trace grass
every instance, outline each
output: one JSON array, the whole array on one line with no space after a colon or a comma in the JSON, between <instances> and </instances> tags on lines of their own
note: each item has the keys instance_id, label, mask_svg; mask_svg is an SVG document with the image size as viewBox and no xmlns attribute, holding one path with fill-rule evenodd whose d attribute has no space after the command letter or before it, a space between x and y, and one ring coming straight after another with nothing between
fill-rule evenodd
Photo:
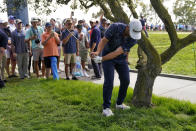
<instances>
[{"instance_id":1,"label":"grass","mask_svg":"<svg viewBox=\"0 0 196 131\"><path fill-rule=\"evenodd\" d=\"M188 102L154 96L152 100L156 106L148 109L144 108L137 108L131 105L132 89L128 88L128 94L124 102L131 106L131 109L126 111L115 110L114 107L118 92L118 88L114 88L112 99L112 110L114 111L115 115L109 118L104 117L101 115L102 109L102 85L97 85L90 82L74 81L69 81L61 80L57 81L49 80L42 80L32 79L30 80L22 80L24 81L13 80L8 83L6 88L0 89L0 131L43 130L49 131L51 130L60 131L62 130L69 131L133 131L137 130L154 131L165 131L172 130L185 131L192 131L196 130L196 105Z\"/></svg>"},{"instance_id":2,"label":"grass","mask_svg":"<svg viewBox=\"0 0 196 131\"><path fill-rule=\"evenodd\" d=\"M180 51L168 62L162 66L162 73L176 74L193 76L196 77L196 72L194 55L193 48L193 44L191 44ZM166 50L170 45L170 42L168 34L164 33L165 34L159 33L149 33L149 38L152 43L157 50L158 50L159 54ZM137 47L138 47L137 45L132 48L129 56L129 60L131 64L130 68L135 69L136 63L138 59L137 52ZM183 38L189 34L187 33L178 34L179 38ZM196 44L195 42L194 48L196 49Z\"/></svg>"}]
</instances>

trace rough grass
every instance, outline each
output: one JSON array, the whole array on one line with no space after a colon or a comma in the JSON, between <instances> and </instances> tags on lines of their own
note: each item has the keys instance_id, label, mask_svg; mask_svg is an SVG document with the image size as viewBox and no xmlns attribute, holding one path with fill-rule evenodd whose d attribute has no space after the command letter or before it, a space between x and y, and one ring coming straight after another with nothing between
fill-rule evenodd
<instances>
[{"instance_id":1,"label":"rough grass","mask_svg":"<svg viewBox=\"0 0 196 131\"><path fill-rule=\"evenodd\" d=\"M192 44L179 51L169 62L163 65L162 69L162 73L176 74L183 75L196 76L196 72L194 54L193 47L196 49L196 42L194 45ZM166 50L170 45L170 42L168 34L164 33L149 33L149 38L152 43L157 50L158 50L159 54ZM137 44L136 46L132 48L129 56L129 60L131 64L131 68L134 69L135 69L136 63L138 59L137 52L137 46L138 48ZM179 34L178 36L181 38L183 38L188 35L187 33L185 34Z\"/></svg>"},{"instance_id":2,"label":"rough grass","mask_svg":"<svg viewBox=\"0 0 196 131\"><path fill-rule=\"evenodd\" d=\"M58 80L60 81L46 80L40 80L32 79L22 81L14 80L8 83L6 88L0 89L0 131L42 130L51 131L49 130L60 131L62 130L69 131L132 131L130 130L161 131L176 130L181 131L183 130L192 131L196 130L196 105L189 102L181 101L154 96L152 101L156 105L152 108L147 109L145 108L137 108L131 105L132 89L128 88L128 94L124 102L131 106L131 109L126 111L115 110L114 106L117 98L118 88L114 88L112 99L112 109L115 115L109 118L104 117L101 115L102 109L102 85L97 85L90 82Z\"/></svg>"}]
</instances>

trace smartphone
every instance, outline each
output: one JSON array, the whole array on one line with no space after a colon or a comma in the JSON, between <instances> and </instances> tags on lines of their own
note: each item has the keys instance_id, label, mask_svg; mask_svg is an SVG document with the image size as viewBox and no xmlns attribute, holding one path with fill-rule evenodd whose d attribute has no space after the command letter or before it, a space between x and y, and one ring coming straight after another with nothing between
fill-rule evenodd
<instances>
[{"instance_id":1,"label":"smartphone","mask_svg":"<svg viewBox=\"0 0 196 131\"><path fill-rule=\"evenodd\" d=\"M74 16L74 12L72 10L71 15L72 16Z\"/></svg>"}]
</instances>

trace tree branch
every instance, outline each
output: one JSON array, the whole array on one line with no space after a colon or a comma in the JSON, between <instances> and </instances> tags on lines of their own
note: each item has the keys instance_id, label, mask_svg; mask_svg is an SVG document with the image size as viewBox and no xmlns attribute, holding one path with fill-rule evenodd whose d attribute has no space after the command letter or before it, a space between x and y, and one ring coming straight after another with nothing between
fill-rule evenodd
<instances>
[{"instance_id":1,"label":"tree branch","mask_svg":"<svg viewBox=\"0 0 196 131\"><path fill-rule=\"evenodd\" d=\"M113 17L108 9L105 4L98 0L97 0L97 4L101 7L104 12L104 16L111 21L114 21L112 22L116 21L114 17Z\"/></svg>"},{"instance_id":2,"label":"tree branch","mask_svg":"<svg viewBox=\"0 0 196 131\"><path fill-rule=\"evenodd\" d=\"M132 0L125 0L126 4L127 2L128 7L132 13L134 18L138 19L138 15L135 10L134 4Z\"/></svg>"},{"instance_id":3,"label":"tree branch","mask_svg":"<svg viewBox=\"0 0 196 131\"><path fill-rule=\"evenodd\" d=\"M56 2L60 4L65 4L66 5L72 0L56 0Z\"/></svg>"},{"instance_id":4,"label":"tree branch","mask_svg":"<svg viewBox=\"0 0 196 131\"><path fill-rule=\"evenodd\" d=\"M114 22L121 22L129 24L127 23L129 23L129 19L127 15L123 10L121 6L119 5L117 1L113 0L107 0L107 2L110 8L112 13L114 16L116 21Z\"/></svg>"},{"instance_id":5,"label":"tree branch","mask_svg":"<svg viewBox=\"0 0 196 131\"><path fill-rule=\"evenodd\" d=\"M89 1L88 2L87 0L85 4L84 0L79 0L80 4L85 8L88 9L93 6L94 6L95 3L93 1L89 4L88 5Z\"/></svg>"},{"instance_id":6,"label":"tree branch","mask_svg":"<svg viewBox=\"0 0 196 131\"><path fill-rule=\"evenodd\" d=\"M173 47L172 46L165 51L161 54L162 65L169 61L176 53L185 47L196 41L196 31L186 37L182 39L178 40L177 46L175 48Z\"/></svg>"},{"instance_id":7,"label":"tree branch","mask_svg":"<svg viewBox=\"0 0 196 131\"><path fill-rule=\"evenodd\" d=\"M168 32L170 39L171 43L172 44L170 45L175 47L177 43L178 39L177 33L173 23L171 17L168 12L163 5L160 0L150 0L153 7L160 18L164 24L167 32Z\"/></svg>"},{"instance_id":8,"label":"tree branch","mask_svg":"<svg viewBox=\"0 0 196 131\"><path fill-rule=\"evenodd\" d=\"M196 31L192 33L186 37L182 39L180 39L179 48L181 49L187 46L196 41Z\"/></svg>"}]
</instances>

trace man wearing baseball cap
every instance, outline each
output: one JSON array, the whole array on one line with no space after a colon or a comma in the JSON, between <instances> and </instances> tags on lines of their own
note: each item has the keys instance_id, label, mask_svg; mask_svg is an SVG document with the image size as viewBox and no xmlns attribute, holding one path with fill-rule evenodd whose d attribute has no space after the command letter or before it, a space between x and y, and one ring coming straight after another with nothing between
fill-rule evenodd
<instances>
[{"instance_id":1,"label":"man wearing baseball cap","mask_svg":"<svg viewBox=\"0 0 196 131\"><path fill-rule=\"evenodd\" d=\"M42 45L44 46L43 53L44 60L46 69L46 75L47 79L48 79L50 75L50 71L52 68L53 78L54 79L59 80L59 76L57 70L57 60L59 55L58 50L58 45L60 42L60 40L58 34L55 32L54 31L51 23L48 22L45 24L46 32L42 34Z\"/></svg>"},{"instance_id":2,"label":"man wearing baseball cap","mask_svg":"<svg viewBox=\"0 0 196 131\"><path fill-rule=\"evenodd\" d=\"M45 69L43 55L43 45L41 43L41 36L43 33L44 32L42 27L41 27L37 25L38 23L38 18L32 17L31 19L31 23L32 25L30 29L26 32L25 39L28 43L31 41L31 48L29 49L32 49L33 59L34 63L34 67L37 78L39 78L40 77L39 72L39 68L38 64L39 62L39 58L41 58L42 62L42 77L46 76L45 75Z\"/></svg>"},{"instance_id":3,"label":"man wearing baseball cap","mask_svg":"<svg viewBox=\"0 0 196 131\"><path fill-rule=\"evenodd\" d=\"M18 66L18 70L20 77L20 79L23 79L27 77L27 78L29 77L27 72L28 70L28 46L25 40L25 31L23 29L22 21L20 19L16 19L16 28L12 33L12 38L11 36L12 44L12 49L14 57L16 57L17 64Z\"/></svg>"},{"instance_id":4,"label":"man wearing baseball cap","mask_svg":"<svg viewBox=\"0 0 196 131\"><path fill-rule=\"evenodd\" d=\"M113 24L107 29L103 38L99 44L97 51L92 53L91 54L95 62L99 63L102 62L104 74L103 96L103 112L102 114L108 117L113 115L113 113L111 109L110 110L112 91L113 89L114 73L115 68L116 70L119 75L120 83L120 87L116 104L116 109L129 109L130 107L124 104L123 103L124 100L126 96L128 86L129 86L130 81L128 64L126 60L126 58L131 47L133 47L137 42L137 40L141 39L141 35L142 27L141 22L137 19L133 19L130 23L131 24L127 25L122 23L115 23ZM103 57L98 56L103 49L102 55Z\"/></svg>"},{"instance_id":5,"label":"man wearing baseball cap","mask_svg":"<svg viewBox=\"0 0 196 131\"><path fill-rule=\"evenodd\" d=\"M11 32L15 30L16 29L15 22L15 17L11 15L8 17L8 25Z\"/></svg>"}]
</instances>

